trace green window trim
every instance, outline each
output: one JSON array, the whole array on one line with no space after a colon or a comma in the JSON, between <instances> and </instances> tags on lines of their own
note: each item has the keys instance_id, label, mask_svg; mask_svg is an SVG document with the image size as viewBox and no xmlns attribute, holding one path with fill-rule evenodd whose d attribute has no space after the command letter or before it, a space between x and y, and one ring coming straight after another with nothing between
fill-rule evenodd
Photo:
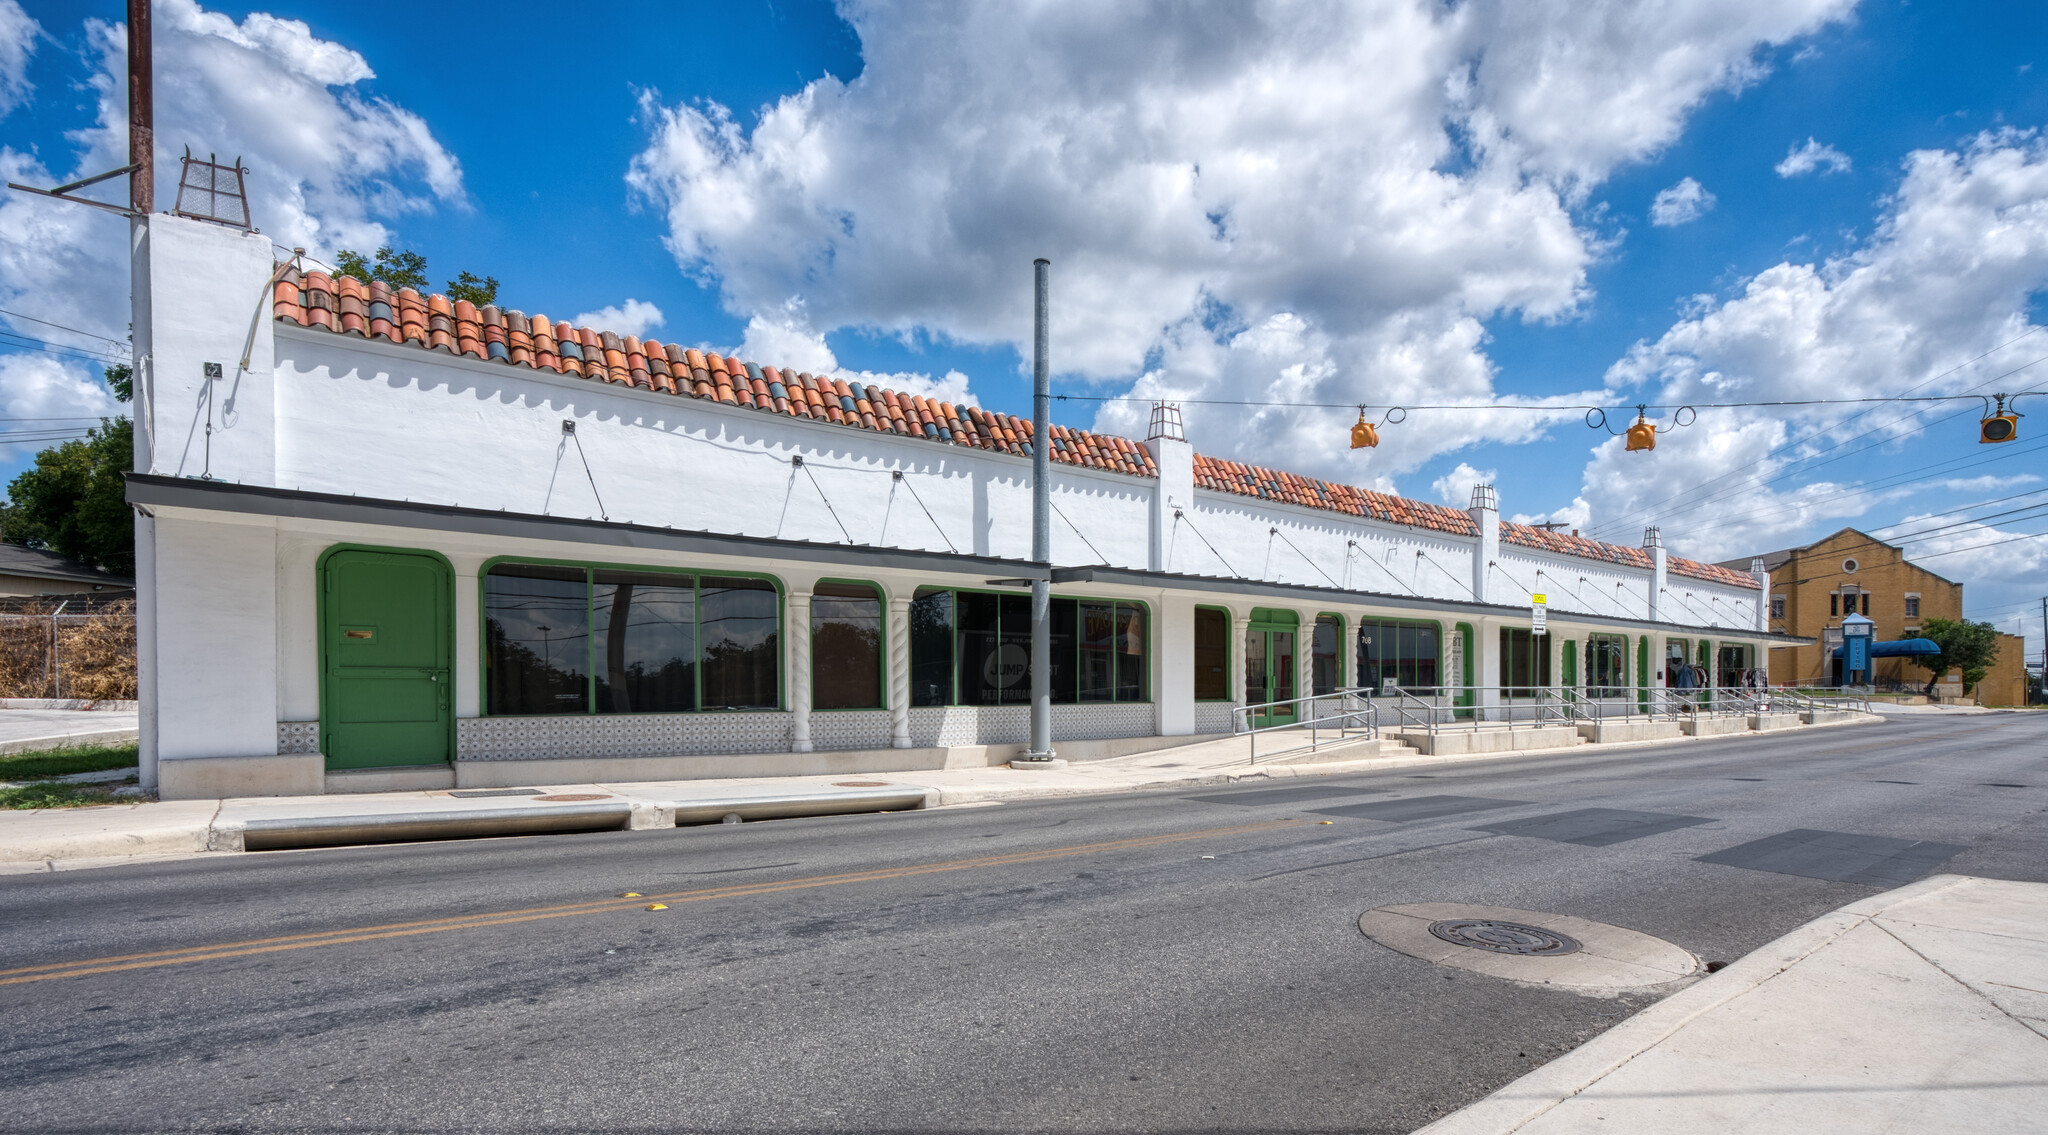
<instances>
[{"instance_id":1,"label":"green window trim","mask_svg":"<svg viewBox=\"0 0 2048 1135\"><path fill-rule=\"evenodd\" d=\"M787 640L787 589L782 579L770 573L732 570L705 570L700 568L507 555L488 558L477 571L478 651L478 717L485 718L712 715L751 712L786 712L788 680L785 644ZM703 695L701 605L697 608L699 665L693 666L697 709L603 712L597 708L595 659L590 657L585 710L579 714L493 713L490 708L490 664L488 579L493 569L506 564L581 569L585 573L586 605L594 603L595 575L598 571L687 577L693 580L693 594L701 592L703 578L747 579L769 583L775 596L776 628L775 670L776 702L771 706L701 709ZM585 649L595 651L594 632ZM586 606L587 616L594 622L594 613Z\"/></svg>"},{"instance_id":2,"label":"green window trim","mask_svg":"<svg viewBox=\"0 0 2048 1135\"><path fill-rule=\"evenodd\" d=\"M1149 603L1138 599L1096 596L1056 594L1050 597L1054 603L1073 603L1076 614L1072 663L1076 684L1076 697L1064 701L1055 696L1054 705L1149 704L1153 703L1156 621ZM918 587L913 590L910 667L912 675L911 706L918 708L1002 705L1030 705L1027 685L1024 699L991 703L962 701L959 668L960 596L1020 597L1020 592L994 589L953 587ZM1113 652L1110 697L1081 700L1079 690L1084 633L1080 621L1080 608L1084 603L1134 607L1143 619L1142 660L1138 665L1138 697L1117 697L1122 678L1121 668L1115 665ZM942 594L950 595L947 669L950 685L945 701L919 701L915 688L919 668L918 647L919 636L915 622L917 600ZM997 625L999 641L1003 634L999 608Z\"/></svg>"},{"instance_id":3,"label":"green window trim","mask_svg":"<svg viewBox=\"0 0 2048 1135\"><path fill-rule=\"evenodd\" d=\"M1476 669L1476 627L1469 622L1458 622L1455 627L1461 646L1461 687L1454 700L1454 706L1471 707L1476 699L1474 690Z\"/></svg>"},{"instance_id":4,"label":"green window trim","mask_svg":"<svg viewBox=\"0 0 2048 1135\"><path fill-rule=\"evenodd\" d=\"M1366 615L1356 620L1351 629L1351 653L1356 667L1351 679L1360 689L1370 685L1376 691L1384 688L1385 668L1390 665L1396 669L1418 662L1422 657L1419 653L1412 659L1396 651L1397 656L1390 664L1375 657L1371 664L1375 681L1367 682L1367 663L1362 658L1367 630L1371 628L1376 644L1385 629L1427 631L1432 647L1428 654L1430 681L1407 683L1406 688L1441 691L1443 683L1453 677L1446 672L1444 623L1435 620Z\"/></svg>"},{"instance_id":5,"label":"green window trim","mask_svg":"<svg viewBox=\"0 0 2048 1135\"><path fill-rule=\"evenodd\" d=\"M1640 708L1646 711L1649 705L1650 659L1651 641L1647 635L1639 636L1636 661L1637 693Z\"/></svg>"}]
</instances>

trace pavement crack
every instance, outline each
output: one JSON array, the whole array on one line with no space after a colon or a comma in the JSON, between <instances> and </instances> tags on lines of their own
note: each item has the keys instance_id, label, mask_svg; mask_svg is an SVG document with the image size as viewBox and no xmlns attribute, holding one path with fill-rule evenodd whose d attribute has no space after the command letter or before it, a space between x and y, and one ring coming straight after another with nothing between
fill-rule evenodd
<instances>
[{"instance_id":1,"label":"pavement crack","mask_svg":"<svg viewBox=\"0 0 2048 1135\"><path fill-rule=\"evenodd\" d=\"M1923 961L1967 990L2002 1016L2031 1032L2038 1032L2037 1027L2005 1008L1981 989L1954 973L1941 963L1895 933L1880 918L1874 917L1868 921Z\"/></svg>"}]
</instances>

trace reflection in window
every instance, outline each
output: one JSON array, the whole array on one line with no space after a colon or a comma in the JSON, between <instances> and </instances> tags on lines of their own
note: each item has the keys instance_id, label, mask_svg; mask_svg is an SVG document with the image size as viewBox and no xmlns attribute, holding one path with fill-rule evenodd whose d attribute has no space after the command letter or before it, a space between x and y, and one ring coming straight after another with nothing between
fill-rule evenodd
<instances>
[{"instance_id":1,"label":"reflection in window","mask_svg":"<svg viewBox=\"0 0 2048 1135\"><path fill-rule=\"evenodd\" d=\"M588 713L589 608L585 574L581 568L507 564L493 568L486 578L485 605L487 712L505 714Z\"/></svg>"},{"instance_id":2,"label":"reflection in window","mask_svg":"<svg viewBox=\"0 0 2048 1135\"><path fill-rule=\"evenodd\" d=\"M1197 701L1225 701L1231 698L1228 669L1230 624L1228 614L1220 609L1197 607L1194 614L1194 695Z\"/></svg>"},{"instance_id":3,"label":"reflection in window","mask_svg":"<svg viewBox=\"0 0 2048 1135\"><path fill-rule=\"evenodd\" d=\"M1313 630L1311 658L1312 693L1317 696L1333 693L1341 684L1341 654L1342 622L1338 616L1325 614L1317 617Z\"/></svg>"},{"instance_id":4,"label":"reflection in window","mask_svg":"<svg viewBox=\"0 0 2048 1135\"><path fill-rule=\"evenodd\" d=\"M1624 636L1595 634L1589 637L1587 652L1587 694L1594 697L1618 697L1626 695L1628 683L1626 664L1627 643Z\"/></svg>"},{"instance_id":5,"label":"reflection in window","mask_svg":"<svg viewBox=\"0 0 2048 1135\"><path fill-rule=\"evenodd\" d=\"M817 586L811 600L812 702L815 709L870 709L882 707L882 602L874 587L823 582Z\"/></svg>"},{"instance_id":6,"label":"reflection in window","mask_svg":"<svg viewBox=\"0 0 2048 1135\"><path fill-rule=\"evenodd\" d=\"M1404 689L1435 689L1439 684L1439 628L1437 624L1411 621L1364 619L1359 624L1357 644L1357 669L1359 685L1379 690L1391 682Z\"/></svg>"},{"instance_id":7,"label":"reflection in window","mask_svg":"<svg viewBox=\"0 0 2048 1135\"><path fill-rule=\"evenodd\" d=\"M698 602L702 642L702 707L709 709L773 709L778 703L778 597L773 585L764 580L708 576L700 578Z\"/></svg>"},{"instance_id":8,"label":"reflection in window","mask_svg":"<svg viewBox=\"0 0 2048 1135\"><path fill-rule=\"evenodd\" d=\"M953 704L953 662L955 594L948 590L920 590L914 597L910 610L911 702L912 706L936 706Z\"/></svg>"},{"instance_id":9,"label":"reflection in window","mask_svg":"<svg viewBox=\"0 0 2048 1135\"><path fill-rule=\"evenodd\" d=\"M754 579L693 576L685 573L594 570L582 567L507 563L493 566L484 577L486 714L518 714L687 712L701 708L774 708L779 705L779 596L771 582Z\"/></svg>"},{"instance_id":10,"label":"reflection in window","mask_svg":"<svg viewBox=\"0 0 2048 1135\"><path fill-rule=\"evenodd\" d=\"M596 572L592 595L592 609L596 625L596 693L599 712L684 712L696 709L696 656L695 592L691 577L662 573Z\"/></svg>"},{"instance_id":11,"label":"reflection in window","mask_svg":"<svg viewBox=\"0 0 2048 1135\"><path fill-rule=\"evenodd\" d=\"M1030 703L1030 600L1027 595L925 590L913 600L911 618L912 705L992 705ZM1146 700L1148 655L1144 608L1139 604L1053 598L1049 608L1050 684L1052 702Z\"/></svg>"}]
</instances>

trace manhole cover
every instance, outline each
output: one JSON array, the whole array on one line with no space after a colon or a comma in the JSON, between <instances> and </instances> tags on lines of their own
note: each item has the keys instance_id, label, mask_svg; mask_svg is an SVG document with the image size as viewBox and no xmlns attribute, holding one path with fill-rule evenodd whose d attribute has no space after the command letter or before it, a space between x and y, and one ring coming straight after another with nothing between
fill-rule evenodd
<instances>
[{"instance_id":1,"label":"manhole cover","mask_svg":"<svg viewBox=\"0 0 2048 1135\"><path fill-rule=\"evenodd\" d=\"M1438 939L1458 945L1504 954L1531 956L1554 956L1574 953L1581 949L1581 943L1572 937L1539 927L1513 922L1482 919L1457 919L1433 922L1428 931Z\"/></svg>"},{"instance_id":2,"label":"manhole cover","mask_svg":"<svg viewBox=\"0 0 2048 1135\"><path fill-rule=\"evenodd\" d=\"M833 782L833 786L846 787L880 787L887 786L887 782L867 781L856 781Z\"/></svg>"},{"instance_id":3,"label":"manhole cover","mask_svg":"<svg viewBox=\"0 0 2048 1135\"><path fill-rule=\"evenodd\" d=\"M548 802L572 802L610 799L608 794L556 794L537 796L532 799Z\"/></svg>"}]
</instances>

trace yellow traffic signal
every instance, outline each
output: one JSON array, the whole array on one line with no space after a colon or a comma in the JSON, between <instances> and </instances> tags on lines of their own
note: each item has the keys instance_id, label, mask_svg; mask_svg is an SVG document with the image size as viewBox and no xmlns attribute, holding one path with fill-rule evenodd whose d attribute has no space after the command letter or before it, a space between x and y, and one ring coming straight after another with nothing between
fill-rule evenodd
<instances>
[{"instance_id":1,"label":"yellow traffic signal","mask_svg":"<svg viewBox=\"0 0 2048 1135\"><path fill-rule=\"evenodd\" d=\"M1646 421L1645 408L1639 407L1638 421L1627 428L1625 448L1629 452L1654 450L1656 443L1656 427Z\"/></svg>"},{"instance_id":2,"label":"yellow traffic signal","mask_svg":"<svg viewBox=\"0 0 2048 1135\"><path fill-rule=\"evenodd\" d=\"M1376 427L1366 421L1364 408L1361 408L1359 420L1351 429L1350 448L1355 449L1376 447L1379 441Z\"/></svg>"}]
</instances>

